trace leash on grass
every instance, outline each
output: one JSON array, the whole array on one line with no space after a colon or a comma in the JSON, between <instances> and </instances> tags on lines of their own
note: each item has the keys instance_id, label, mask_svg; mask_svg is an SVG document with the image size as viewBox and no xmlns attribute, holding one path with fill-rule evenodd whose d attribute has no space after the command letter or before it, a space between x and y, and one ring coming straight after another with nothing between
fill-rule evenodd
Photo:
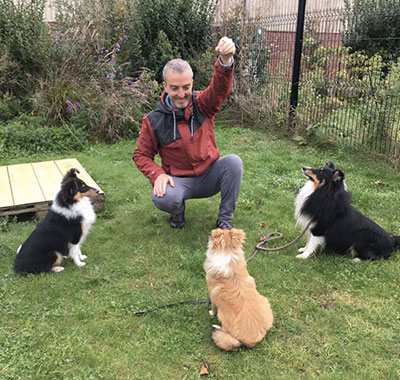
<instances>
[{"instance_id":1,"label":"leash on grass","mask_svg":"<svg viewBox=\"0 0 400 380\"><path fill-rule=\"evenodd\" d=\"M279 232L274 232L270 233L261 241L257 244L255 249L251 256L249 256L246 260L247 263L251 261L257 255L258 251L279 251L285 249L294 244L303 236L310 226L311 224L311 220L304 228L300 234L293 240L291 242L287 243L282 246L278 247L274 247L268 248L269 247L264 247L262 246L271 240L283 238L283 235Z\"/></svg>"},{"instance_id":2,"label":"leash on grass","mask_svg":"<svg viewBox=\"0 0 400 380\"><path fill-rule=\"evenodd\" d=\"M259 250L266 251L277 251L285 249L297 242L304 234L308 229L311 223L310 221L302 231L295 239L288 243L280 247L266 248L262 246L271 240L279 239L283 237L282 233L277 232L273 232L267 235L261 242L257 244L255 250L251 256L245 260L247 262L251 261L256 255ZM168 304L153 308L148 310L134 313L134 316L139 317L152 312L163 309L170 308L181 305L190 304L205 304L209 311L211 302L209 298L208 300L192 300L175 303Z\"/></svg>"}]
</instances>

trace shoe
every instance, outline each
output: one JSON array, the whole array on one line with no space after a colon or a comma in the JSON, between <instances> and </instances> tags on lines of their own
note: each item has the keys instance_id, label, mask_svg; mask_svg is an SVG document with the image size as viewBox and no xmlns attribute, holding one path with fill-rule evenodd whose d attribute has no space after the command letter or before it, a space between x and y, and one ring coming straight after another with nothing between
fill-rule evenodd
<instances>
[{"instance_id":1,"label":"shoe","mask_svg":"<svg viewBox=\"0 0 400 380\"><path fill-rule=\"evenodd\" d=\"M185 223L185 221L184 214L171 214L169 221L170 226L173 228L178 228L180 229L184 227Z\"/></svg>"},{"instance_id":2,"label":"shoe","mask_svg":"<svg viewBox=\"0 0 400 380\"><path fill-rule=\"evenodd\" d=\"M226 230L231 230L233 228L231 224L229 223L231 222L226 221L222 221L218 220L216 223L216 228L218 228Z\"/></svg>"}]
</instances>

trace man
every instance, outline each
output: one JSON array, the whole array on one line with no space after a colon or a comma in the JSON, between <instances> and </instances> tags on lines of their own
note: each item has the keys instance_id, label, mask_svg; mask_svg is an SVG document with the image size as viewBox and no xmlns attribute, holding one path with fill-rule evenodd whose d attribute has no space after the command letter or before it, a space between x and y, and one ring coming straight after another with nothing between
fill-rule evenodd
<instances>
[{"instance_id":1,"label":"man","mask_svg":"<svg viewBox=\"0 0 400 380\"><path fill-rule=\"evenodd\" d=\"M138 168L150 181L153 186L152 199L157 208L170 213L169 223L172 228L182 228L185 223L185 201L189 199L209 197L221 191L221 200L216 228L231 229L231 221L240 189L242 174L242 161L237 155L221 156L216 146L214 131L214 118L225 100L232 91L233 77L233 56L235 52L235 45L230 38L222 37L216 48L219 57L215 63L213 76L210 85L203 91L192 91L193 83L193 73L189 63L178 58L168 62L163 69L164 90L157 109L144 116L140 133L133 155L133 159ZM161 158L161 167L154 162L154 156L158 153Z\"/></svg>"}]
</instances>

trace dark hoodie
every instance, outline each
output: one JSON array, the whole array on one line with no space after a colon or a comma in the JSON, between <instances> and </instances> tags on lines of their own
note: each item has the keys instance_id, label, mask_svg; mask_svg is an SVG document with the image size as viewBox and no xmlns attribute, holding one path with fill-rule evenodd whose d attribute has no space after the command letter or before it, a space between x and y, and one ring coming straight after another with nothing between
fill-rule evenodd
<instances>
[{"instance_id":1,"label":"dark hoodie","mask_svg":"<svg viewBox=\"0 0 400 380\"><path fill-rule=\"evenodd\" d=\"M192 99L185 109L177 109L171 110L165 103L166 92L162 94L158 107L143 118L142 125L136 148L133 153L133 159L139 170L153 183L160 174L164 173L174 176L199 176L205 173L212 163L219 158L220 154L217 148L214 133L214 119L216 114L220 109L223 103L232 91L233 75L233 67L224 68L217 59L214 68L214 73L210 84L205 91L193 91ZM158 153L161 158L161 167L154 162L154 156Z\"/></svg>"}]
</instances>

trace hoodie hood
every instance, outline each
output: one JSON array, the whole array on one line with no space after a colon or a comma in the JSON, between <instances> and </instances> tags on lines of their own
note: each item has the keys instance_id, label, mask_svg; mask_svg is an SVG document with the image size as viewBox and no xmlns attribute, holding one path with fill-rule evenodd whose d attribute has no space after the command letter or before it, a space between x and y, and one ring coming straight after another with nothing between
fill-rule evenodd
<instances>
[{"instance_id":1,"label":"hoodie hood","mask_svg":"<svg viewBox=\"0 0 400 380\"><path fill-rule=\"evenodd\" d=\"M167 94L164 90L162 94L156 110L147 115L153 130L157 137L160 144L165 145L181 138L179 131L178 124L183 120L187 123L190 129L190 132L192 139L195 132L203 123L206 117L201 113L198 107L196 97L196 91L192 91L192 99L185 109L172 109L168 107L165 100Z\"/></svg>"}]
</instances>

